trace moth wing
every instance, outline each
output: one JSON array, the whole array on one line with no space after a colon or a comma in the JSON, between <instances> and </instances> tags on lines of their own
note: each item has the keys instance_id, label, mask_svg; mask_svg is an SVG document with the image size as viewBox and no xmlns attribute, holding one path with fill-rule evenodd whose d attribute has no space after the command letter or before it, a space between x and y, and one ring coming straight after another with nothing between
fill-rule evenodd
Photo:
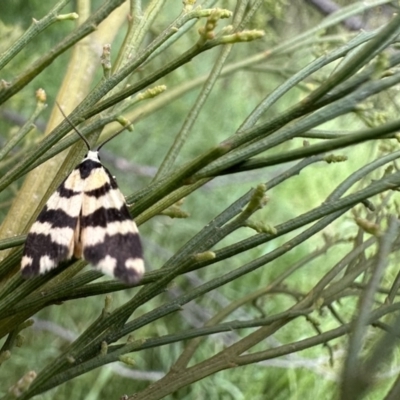
<instances>
[{"instance_id":1,"label":"moth wing","mask_svg":"<svg viewBox=\"0 0 400 400\"><path fill-rule=\"evenodd\" d=\"M136 225L130 215L123 196L111 174L103 167L92 170L89 180L84 189L80 222L83 258L107 275L115 277L128 284L138 283L144 272L144 266L141 243Z\"/></svg>"},{"instance_id":2,"label":"moth wing","mask_svg":"<svg viewBox=\"0 0 400 400\"><path fill-rule=\"evenodd\" d=\"M71 173L62 183L49 199L28 233L21 262L21 270L22 276L26 278L44 273L56 267L61 261L66 260L72 257L74 250L75 233L79 230L79 217L81 209L82 199L82 181L78 169L74 169Z\"/></svg>"}]
</instances>

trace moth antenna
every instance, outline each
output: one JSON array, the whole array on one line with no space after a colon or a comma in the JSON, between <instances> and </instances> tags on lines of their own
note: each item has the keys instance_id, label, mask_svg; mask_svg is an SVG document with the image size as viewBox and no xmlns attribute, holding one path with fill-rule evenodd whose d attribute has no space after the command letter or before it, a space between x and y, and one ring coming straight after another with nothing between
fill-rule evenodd
<instances>
[{"instance_id":1,"label":"moth antenna","mask_svg":"<svg viewBox=\"0 0 400 400\"><path fill-rule=\"evenodd\" d=\"M91 147L88 141L87 140L75 126L72 122L66 115L63 111L61 107L57 101L56 100L56 104L59 109L61 113L64 117L65 119L85 143L89 152L91 149Z\"/></svg>"},{"instance_id":2,"label":"moth antenna","mask_svg":"<svg viewBox=\"0 0 400 400\"><path fill-rule=\"evenodd\" d=\"M107 143L117 136L121 133L131 125L131 123L127 124L129 125L126 125L119 130L115 133L109 138L102 143L101 143L97 149L98 152L106 143Z\"/></svg>"}]
</instances>

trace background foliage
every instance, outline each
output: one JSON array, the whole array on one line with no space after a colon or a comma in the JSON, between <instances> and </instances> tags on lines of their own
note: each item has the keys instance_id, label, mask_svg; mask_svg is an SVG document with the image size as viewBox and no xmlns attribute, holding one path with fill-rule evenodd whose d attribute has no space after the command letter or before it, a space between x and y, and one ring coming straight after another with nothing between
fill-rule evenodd
<instances>
[{"instance_id":1,"label":"background foliage","mask_svg":"<svg viewBox=\"0 0 400 400\"><path fill-rule=\"evenodd\" d=\"M0 8L0 146L0 270L1 398L99 398L157 399L161 398L282 399L312 398L394 399L399 397L397 338L399 334L398 269L399 230L396 188L400 182L397 164L399 127L397 85L400 81L398 43L400 17L395 14L397 3L388 1L338 2L336 13L323 7L333 2L268 0L188 1L62 0L58 2L1 1ZM130 289L77 261L33 280L23 281L18 271L25 233L50 194L81 159L85 148L54 106L56 99L94 145L124 126L128 128L102 150L102 160L115 175L137 221L144 244L147 272L139 287Z\"/></svg>"}]
</instances>

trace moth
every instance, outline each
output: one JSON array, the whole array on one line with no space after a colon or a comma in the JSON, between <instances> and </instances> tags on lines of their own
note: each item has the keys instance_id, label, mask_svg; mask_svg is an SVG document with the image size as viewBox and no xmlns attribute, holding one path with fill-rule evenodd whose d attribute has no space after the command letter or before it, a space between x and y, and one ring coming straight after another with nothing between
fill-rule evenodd
<instances>
[{"instance_id":1,"label":"moth","mask_svg":"<svg viewBox=\"0 0 400 400\"><path fill-rule=\"evenodd\" d=\"M21 275L26 278L42 274L56 267L60 262L73 258L82 258L104 273L119 279L127 284L135 284L140 280L144 272L144 265L142 247L137 227L130 215L123 195L119 189L114 178L102 164L99 157L99 150L108 140L99 146L96 151L92 151L89 143L86 139L58 107L66 119L86 144L88 151L81 163L70 173L51 196L30 229L26 240L21 263Z\"/></svg>"}]
</instances>

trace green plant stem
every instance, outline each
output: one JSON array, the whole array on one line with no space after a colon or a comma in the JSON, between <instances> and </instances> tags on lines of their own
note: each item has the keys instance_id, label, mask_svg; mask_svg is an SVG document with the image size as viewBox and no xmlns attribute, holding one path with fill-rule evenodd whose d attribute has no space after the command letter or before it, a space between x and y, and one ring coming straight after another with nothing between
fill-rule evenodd
<instances>
[{"instance_id":1,"label":"green plant stem","mask_svg":"<svg viewBox=\"0 0 400 400\"><path fill-rule=\"evenodd\" d=\"M120 327L112 333L102 337L107 342L111 342L154 320L173 312L178 311L183 305L196 298L249 272L264 265L274 259L278 256L283 254L299 244L331 222L345 211L341 211L323 219L316 224L311 228L301 234L278 249L270 253L266 256L252 262L234 271L201 286L190 293L179 298L170 303L143 316L127 324L122 328ZM88 355L88 349L83 353L79 356L84 357ZM122 308L121 312L125 312ZM94 352L92 350L89 354Z\"/></svg>"},{"instance_id":2,"label":"green plant stem","mask_svg":"<svg viewBox=\"0 0 400 400\"><path fill-rule=\"evenodd\" d=\"M34 20L28 30L8 49L0 55L0 71L25 47L38 35L55 22L59 21L58 16L58 12L68 4L71 0L60 0L48 14L39 21Z\"/></svg>"},{"instance_id":3,"label":"green plant stem","mask_svg":"<svg viewBox=\"0 0 400 400\"><path fill-rule=\"evenodd\" d=\"M375 37L365 44L357 51L349 55L349 56L345 63L338 68L333 75L329 78L306 98L302 101L303 104L314 103L332 89L353 75L359 70L361 66L366 64L380 52L388 46L398 35L400 31L400 15L397 15L386 25L379 31Z\"/></svg>"},{"instance_id":4,"label":"green plant stem","mask_svg":"<svg viewBox=\"0 0 400 400\"><path fill-rule=\"evenodd\" d=\"M114 64L113 73L119 70L133 58L133 59L137 56L138 50L146 34L149 30L164 3L162 0L152 0L143 14L141 7L142 6L135 1L135 9L130 9L131 12L128 31L124 39L124 42L120 49L119 56Z\"/></svg>"},{"instance_id":5,"label":"green plant stem","mask_svg":"<svg viewBox=\"0 0 400 400\"><path fill-rule=\"evenodd\" d=\"M38 101L35 109L31 116L16 134L14 134L10 140L0 149L0 162L28 133L34 128L34 122L39 115L44 109L46 106L42 101Z\"/></svg>"},{"instance_id":6,"label":"green plant stem","mask_svg":"<svg viewBox=\"0 0 400 400\"><path fill-rule=\"evenodd\" d=\"M208 50L221 44L219 40L215 39L205 43L203 46L198 46L197 44L169 63L153 73L137 82L133 85L121 90L117 93L98 103L94 106L86 111L82 112L82 118L87 119L109 108L152 84L164 76L175 70L179 67L189 62L195 57L203 52ZM123 68L117 75L127 75ZM135 68L137 63L135 62ZM129 71L131 68L129 65Z\"/></svg>"},{"instance_id":7,"label":"green plant stem","mask_svg":"<svg viewBox=\"0 0 400 400\"><path fill-rule=\"evenodd\" d=\"M275 348L246 355L239 355L237 354L250 344L245 342L245 346L235 344L212 358L212 360L207 360L200 363L183 371L172 371L164 378L160 380L143 391L135 395L135 400L140 399L160 399L167 393L171 393L195 381L197 381L218 371L232 367L232 366L245 365L270 359L302 350L319 344L323 344L333 339L348 333L351 327L350 323L340 327L309 338ZM271 325L275 325L261 328L253 334L248 335L243 341L248 342L250 337L258 337L253 342L258 343L264 337L279 328L283 323L282 321L277 321ZM383 306L372 312L369 318L369 323L372 323L395 309L399 309L400 305L399 303L391 309L391 306ZM306 306L300 303L292 308L292 312Z\"/></svg>"},{"instance_id":8,"label":"green plant stem","mask_svg":"<svg viewBox=\"0 0 400 400\"><path fill-rule=\"evenodd\" d=\"M260 297L269 293L280 284L289 276L302 267L306 266L311 261L328 251L331 247L331 243L307 256L300 261L296 263L282 273L270 283L267 286L253 292L239 299L234 301L220 311L207 322L204 326L214 326L226 318L236 310L240 308L246 304L254 301ZM177 371L186 368L202 340L201 338L197 338L192 340L186 345L184 350L171 369Z\"/></svg>"},{"instance_id":9,"label":"green plant stem","mask_svg":"<svg viewBox=\"0 0 400 400\"><path fill-rule=\"evenodd\" d=\"M344 208L351 207L359 203L364 200L384 191L396 188L400 183L400 173L396 173L382 179L373 183L366 188L338 200L323 204L308 212L275 227L277 231L276 235L261 233L232 245L226 247L220 250L215 251L215 258L212 262L218 262L244 251L246 251L263 243L265 243L277 237L299 228L332 213L340 210Z\"/></svg>"},{"instance_id":10,"label":"green plant stem","mask_svg":"<svg viewBox=\"0 0 400 400\"><path fill-rule=\"evenodd\" d=\"M141 215L134 219L139 226L153 217L162 214L160 213L180 200L185 198L199 188L205 185L205 184L211 180L209 179L198 180L194 185L187 185L180 188L174 191L140 214Z\"/></svg>"},{"instance_id":11,"label":"green plant stem","mask_svg":"<svg viewBox=\"0 0 400 400\"><path fill-rule=\"evenodd\" d=\"M144 67L154 59L165 51L173 44L179 39L185 35L198 21L195 19L191 19L181 26L177 32L173 36L169 38L162 44L156 49L151 54L142 65ZM217 0L206 0L202 2L202 9L208 9L213 8Z\"/></svg>"},{"instance_id":12,"label":"green plant stem","mask_svg":"<svg viewBox=\"0 0 400 400\"><path fill-rule=\"evenodd\" d=\"M18 172L18 176L21 176L37 167L69 147L74 144L78 143L82 144L79 136L75 134L72 134L58 141L44 154L32 162L27 169L22 169ZM107 115L96 119L86 125L81 130L82 135L88 139L90 139L94 133L99 131L108 124L115 121L117 117L117 113L110 113ZM21 158L21 154L17 154L13 157L11 157L0 167L4 170L11 165L15 164L16 160ZM45 139L32 148L32 153L34 153L43 147L43 143L47 143L47 141L52 140L52 134L49 135L47 140Z\"/></svg>"},{"instance_id":13,"label":"green plant stem","mask_svg":"<svg viewBox=\"0 0 400 400\"><path fill-rule=\"evenodd\" d=\"M363 176L377 167L391 161L391 160L396 158L396 153L393 153L377 161L372 163L368 166L363 168L357 173L354 174L346 181L351 182L346 185L341 184L335 192L337 196L331 197L329 201L332 201L346 191L350 187L350 183L352 184ZM246 196L241 198L239 203L236 204L234 208L231 207L235 214L240 211L245 204L249 201L251 195L250 191ZM202 234L190 245L188 249L193 248L197 248L199 242L204 242L203 238L204 234ZM294 173L298 173L299 167L302 168L305 163L300 163L304 164L293 168L291 174L286 173L281 176L287 177ZM222 221L232 218L233 214L228 215L224 212L224 216L218 224L219 226ZM268 187L272 187L283 180L277 178L274 182L268 183ZM217 238L214 237L214 244L228 233L226 231L225 234L223 233ZM283 226L278 228L278 231L288 232ZM13 290L14 296L23 297L24 293L20 295ZM212 224L207 224L208 227L216 228L215 222ZM213 243L207 243L207 245L200 250L205 250ZM174 258L172 264L172 265L179 261L179 259ZM297 225L292 225L292 229L296 229ZM181 252L181 254L187 254L187 250ZM221 227L217 230L221 233ZM184 255L180 259L188 257ZM7 304L5 308L9 308L9 304Z\"/></svg>"},{"instance_id":14,"label":"green plant stem","mask_svg":"<svg viewBox=\"0 0 400 400\"><path fill-rule=\"evenodd\" d=\"M197 10L184 15L179 21L177 21L158 38L141 54L136 58L134 63L127 65L97 88L91 93L87 97L69 116L72 123L77 123L80 118L87 118L100 112L99 106L97 105L97 111L93 114L89 112L81 112L98 101L145 60L151 52L151 50L159 45L176 31L176 28L193 18L210 15L213 10ZM22 175L28 171L29 166L61 139L70 129L70 125L64 120L53 132L42 141L39 148L32 151L27 155L23 161L19 163L14 167L0 179L0 192L18 177ZM220 44L217 40L207 42L203 47L194 46L189 52L185 52L186 56L180 59L179 63L172 62L175 68L181 65L180 63L189 61L195 55ZM145 79L147 83L140 82L135 86L133 91L130 95L142 89L164 75L168 69L159 71L155 74L159 77L155 78L153 74L149 80ZM114 96L104 101L110 101ZM82 26L88 24L85 22ZM188 57L189 53L192 56ZM114 103L106 107L113 105Z\"/></svg>"},{"instance_id":15,"label":"green plant stem","mask_svg":"<svg viewBox=\"0 0 400 400\"><path fill-rule=\"evenodd\" d=\"M46 138L41 144L41 149L39 153L43 153L59 140L61 136L67 132L67 127L66 123L60 125L55 131L53 136L48 139ZM0 180L0 190L7 186L15 177L20 176L28 170L22 169L20 165L16 166ZM258 127L257 129L243 132L243 137L241 134L236 136L241 136L240 141L237 137L233 142L237 142L239 146L243 142L250 140L259 135L261 129ZM31 157L29 156L23 161L24 165L28 165L36 160L38 155L38 151L33 152ZM282 117L280 117L280 125L284 120L288 120L293 117L297 113L292 111L282 121ZM279 121L276 122L264 124L263 128L268 130ZM234 143L230 143L231 146ZM358 102L357 98L355 101Z\"/></svg>"},{"instance_id":16,"label":"green plant stem","mask_svg":"<svg viewBox=\"0 0 400 400\"><path fill-rule=\"evenodd\" d=\"M383 273L388 263L388 257L390 253L394 239L399 227L397 221L392 217L389 222L389 226L386 233L379 239L379 249L375 267L372 272L371 277L366 289L360 298L358 314L352 325L352 331L350 337L347 356L342 373L341 391L343 400L359 398L366 388L368 384L367 380L361 375L364 371L360 366L360 354L365 340L366 330L369 320L369 316L372 310L374 302L374 297Z\"/></svg>"},{"instance_id":17,"label":"green plant stem","mask_svg":"<svg viewBox=\"0 0 400 400\"><path fill-rule=\"evenodd\" d=\"M210 74L201 91L182 126L161 164L154 179L157 180L161 177L167 175L172 168L184 144L187 140L189 134L195 122L219 76L223 65L229 54L232 48L232 45L225 45L222 49L220 54Z\"/></svg>"},{"instance_id":18,"label":"green plant stem","mask_svg":"<svg viewBox=\"0 0 400 400\"><path fill-rule=\"evenodd\" d=\"M307 66L291 76L290 78L286 79L284 83L270 93L247 117L240 127L238 131L239 132L243 131L255 125L262 115L265 115L269 108L274 104L286 93L315 72L335 61L343 56L353 49L370 40L376 35L376 32L363 32L338 49L336 49L330 53L322 56L313 61Z\"/></svg>"},{"instance_id":19,"label":"green plant stem","mask_svg":"<svg viewBox=\"0 0 400 400\"><path fill-rule=\"evenodd\" d=\"M7 88L0 91L0 104L2 104L25 86L35 77L56 59L61 54L80 40L95 30L97 25L101 22L116 8L122 4L125 0L110 0L106 2L81 25L73 32L46 54L41 56L39 60L35 62L23 73L19 76L15 78Z\"/></svg>"},{"instance_id":20,"label":"green plant stem","mask_svg":"<svg viewBox=\"0 0 400 400\"><path fill-rule=\"evenodd\" d=\"M18 296L13 294L13 298L9 299L9 298L2 299L2 307L0 311L0 320L26 310L32 309L36 310L42 308L47 304L50 304L69 293L73 289L77 289L93 280L93 276L97 277L102 274L92 270L93 274L81 274L59 284L55 286L54 282L49 282L53 285L44 289L39 292L30 292L30 295L22 299L22 301L16 300L14 299ZM26 292L22 284L16 291L22 291ZM18 303L17 307L13 308L16 303ZM27 282L34 282L32 280Z\"/></svg>"},{"instance_id":21,"label":"green plant stem","mask_svg":"<svg viewBox=\"0 0 400 400\"><path fill-rule=\"evenodd\" d=\"M81 139L76 135L70 135L63 140L59 140L70 131L70 125L64 120L53 132L53 133L47 136L31 150L25 156L23 161L18 164L0 178L0 186L2 186L1 190L5 188L17 178L22 176L26 173L38 166L63 150L69 147L74 143L78 144L82 147ZM109 123L115 121L117 115L112 113L104 117L97 119L83 128L82 133L85 137L98 136L100 129ZM44 155L43 149L49 149ZM55 189L54 187L50 189Z\"/></svg>"},{"instance_id":22,"label":"green plant stem","mask_svg":"<svg viewBox=\"0 0 400 400\"><path fill-rule=\"evenodd\" d=\"M0 250L4 250L9 248L16 247L23 244L25 242L26 236L27 235L17 235L19 236L14 236L9 238L1 239L0 242Z\"/></svg>"},{"instance_id":23,"label":"green plant stem","mask_svg":"<svg viewBox=\"0 0 400 400\"><path fill-rule=\"evenodd\" d=\"M305 315L313 310L311 307L310 309L297 312L286 312L277 314L269 317L245 321L231 321L213 326L193 329L175 334L167 335L156 338L151 338L144 340L139 340L124 345L110 346L108 354L104 355L100 355L86 362L71 368L65 373L57 375L47 382L44 386L32 393L29 393L30 396L41 393L77 376L94 369L112 362L119 361L120 356L131 352L135 352L151 348L154 348L172 343L176 343L184 340L223 332L227 332L238 329L257 327L271 324L274 321L287 317L294 318Z\"/></svg>"},{"instance_id":24,"label":"green plant stem","mask_svg":"<svg viewBox=\"0 0 400 400\"><path fill-rule=\"evenodd\" d=\"M300 351L304 349L313 347L319 344L323 344L331 340L344 335L350 331L350 324L345 324L338 328L314 336L310 338L305 339L263 351L242 355L235 356L230 350L236 345L234 345L215 356L211 360L207 360L184 370L173 370L163 378L143 391L134 396L134 400L143 399L162 399L167 393L171 393L182 387L199 380L216 372L234 366L245 365L270 359ZM386 305L372 312L369 319L369 323L373 323L384 315L388 314L400 308L400 303L396 303L393 307ZM296 310L292 309L287 311L286 318L280 318L284 321L291 320L290 313L297 316L297 312L302 312L298 309ZM303 312L307 309L305 305L302 309Z\"/></svg>"},{"instance_id":25,"label":"green plant stem","mask_svg":"<svg viewBox=\"0 0 400 400\"><path fill-rule=\"evenodd\" d=\"M108 334L105 342L111 342L127 334L152 321L176 311L180 309L182 305L212 290L233 280L242 275L263 265L267 262L264 256L255 262L249 263L249 267L244 265L246 272L243 272L244 268L240 268L221 277L217 278L212 281L202 285L186 295L184 295L170 303L152 311L143 316L138 318L134 321L128 323L122 328L115 330L113 335ZM273 259L280 255L285 253L301 243L312 235L319 231L333 220L343 213L343 211L325 218L301 234L278 249L270 253L270 258ZM86 365L85 372L100 365L94 360ZM53 371L60 372L63 365L67 366L66 362L60 362L61 366L51 366ZM68 371L59 373L64 379L71 379L68 376ZM32 388L32 393L40 393L39 385L34 385L37 391ZM81 352L80 357L87 358L87 349L86 352ZM47 381L43 378L39 381L44 383ZM121 307L121 312L125 311ZM39 375L35 382L39 379Z\"/></svg>"},{"instance_id":26,"label":"green plant stem","mask_svg":"<svg viewBox=\"0 0 400 400\"><path fill-rule=\"evenodd\" d=\"M317 126L338 116L353 110L362 101L368 97L392 86L400 81L400 74L396 74L379 82L373 81L362 86L353 93L329 105L324 107L308 116L272 134L271 129L274 122L269 122L259 125L253 129L247 130L228 139L223 142L232 149L237 149L211 163L200 172L192 177L191 183L197 179L218 174L222 171L248 159L248 158L274 147ZM258 137L256 142L252 143L245 147L236 148ZM307 154L307 148L301 149ZM394 125L388 124L389 129ZM346 141L346 138L337 139Z\"/></svg>"},{"instance_id":27,"label":"green plant stem","mask_svg":"<svg viewBox=\"0 0 400 400\"><path fill-rule=\"evenodd\" d=\"M174 141L167 153L160 166L154 179L156 180L170 172L184 144L187 140L189 134L202 109L221 73L223 66L231 51L233 46L231 43L227 45L223 46L217 59L213 66L209 76L189 113L180 130L176 136ZM238 2L238 8L234 15L233 27L236 28L243 19L247 6L247 2ZM252 6L251 11L255 11L260 6L260 2Z\"/></svg>"},{"instance_id":28,"label":"green plant stem","mask_svg":"<svg viewBox=\"0 0 400 400\"><path fill-rule=\"evenodd\" d=\"M336 139L332 139L325 143L320 143L282 153L275 154L267 157L259 157L245 161L233 167L221 172L225 174L241 172L266 167L297 160L306 157L322 154L375 139L387 137L388 134L397 132L400 128L400 120L398 120L370 129L357 131L342 137ZM200 173L195 175L198 177L203 177L204 173Z\"/></svg>"},{"instance_id":29,"label":"green plant stem","mask_svg":"<svg viewBox=\"0 0 400 400\"><path fill-rule=\"evenodd\" d=\"M186 62L190 61L194 56L212 47L220 44L219 42L211 41L202 46L195 46L186 52L179 58L180 64L178 65L173 61L166 66L152 74L147 78L143 79L131 88L123 89L118 93L101 102L98 101L103 97L113 88L124 79L132 73L163 43L169 38L175 34L178 29L192 19L203 18L210 16L213 11L212 9L206 10L201 10L197 9L179 17L133 60L120 69L117 73L113 75L105 82L93 91L73 112L71 116L78 116L85 119L97 114L124 99L136 93ZM89 108L95 104L94 108Z\"/></svg>"}]
</instances>

